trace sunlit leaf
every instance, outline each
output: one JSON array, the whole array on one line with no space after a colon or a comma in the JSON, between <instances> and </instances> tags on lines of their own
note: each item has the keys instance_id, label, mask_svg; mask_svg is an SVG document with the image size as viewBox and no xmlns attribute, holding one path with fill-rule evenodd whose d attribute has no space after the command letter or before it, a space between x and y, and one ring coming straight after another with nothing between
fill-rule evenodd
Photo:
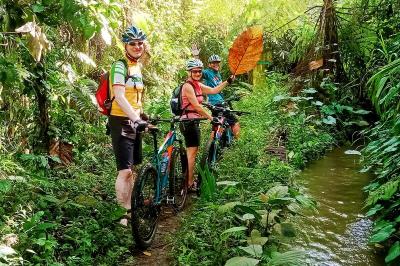
<instances>
[{"instance_id":1,"label":"sunlit leaf","mask_svg":"<svg viewBox=\"0 0 400 266\"><path fill-rule=\"evenodd\" d=\"M237 204L238 205L242 203L235 201L237 202L229 202L225 204L218 207L218 211L221 212L227 212L234 208Z\"/></svg>"},{"instance_id":2,"label":"sunlit leaf","mask_svg":"<svg viewBox=\"0 0 400 266\"><path fill-rule=\"evenodd\" d=\"M251 233L250 237L247 238L247 243L250 245L261 245L261 246L267 243L268 239L267 237L262 237L260 232L257 230L255 229L251 231Z\"/></svg>"},{"instance_id":3,"label":"sunlit leaf","mask_svg":"<svg viewBox=\"0 0 400 266\"><path fill-rule=\"evenodd\" d=\"M263 48L263 34L261 26L253 26L248 29L240 34L235 40L229 50L228 62L231 73L236 75L241 74L248 72L254 68L259 60L261 56Z\"/></svg>"},{"instance_id":4,"label":"sunlit leaf","mask_svg":"<svg viewBox=\"0 0 400 266\"><path fill-rule=\"evenodd\" d=\"M376 234L372 235L369 241L369 242L374 243L378 243L383 241L389 238L396 230L393 226L393 224L391 224L384 227L379 231Z\"/></svg>"},{"instance_id":5,"label":"sunlit leaf","mask_svg":"<svg viewBox=\"0 0 400 266\"><path fill-rule=\"evenodd\" d=\"M36 62L39 62L42 56L42 54L50 50L51 48L51 44L47 39L46 34L42 33L42 29L34 22L29 22L24 25L16 29L16 32L25 33L30 33L27 37L28 44L27 46L31 55L32 55Z\"/></svg>"},{"instance_id":6,"label":"sunlit leaf","mask_svg":"<svg viewBox=\"0 0 400 266\"><path fill-rule=\"evenodd\" d=\"M112 39L111 35L109 31L106 27L103 27L101 30L101 35L103 39L107 45L111 45L112 41Z\"/></svg>"},{"instance_id":7,"label":"sunlit leaf","mask_svg":"<svg viewBox=\"0 0 400 266\"><path fill-rule=\"evenodd\" d=\"M304 207L309 208L315 208L316 204L314 200L312 198L302 195L299 195L295 196L296 201Z\"/></svg>"},{"instance_id":8,"label":"sunlit leaf","mask_svg":"<svg viewBox=\"0 0 400 266\"><path fill-rule=\"evenodd\" d=\"M324 123L330 125L334 125L336 124L336 120L335 118L331 116L328 116L321 121Z\"/></svg>"},{"instance_id":9,"label":"sunlit leaf","mask_svg":"<svg viewBox=\"0 0 400 266\"><path fill-rule=\"evenodd\" d=\"M400 242L398 241L396 241L391 247L388 253L388 254L385 259L385 262L388 263L392 261L398 257L400 256Z\"/></svg>"},{"instance_id":10,"label":"sunlit leaf","mask_svg":"<svg viewBox=\"0 0 400 266\"><path fill-rule=\"evenodd\" d=\"M12 186L10 181L6 180L0 180L0 191L3 195L4 192L4 194L11 190Z\"/></svg>"},{"instance_id":11,"label":"sunlit leaf","mask_svg":"<svg viewBox=\"0 0 400 266\"><path fill-rule=\"evenodd\" d=\"M261 219L261 215L253 208L248 206L242 205L236 205L235 208L244 212L245 213L249 213L253 214L256 219L259 220Z\"/></svg>"},{"instance_id":12,"label":"sunlit leaf","mask_svg":"<svg viewBox=\"0 0 400 266\"><path fill-rule=\"evenodd\" d=\"M278 95L274 97L273 100L274 102L278 102L289 98L288 96L282 95Z\"/></svg>"},{"instance_id":13,"label":"sunlit leaf","mask_svg":"<svg viewBox=\"0 0 400 266\"><path fill-rule=\"evenodd\" d=\"M96 67L96 65L94 61L86 54L81 52L77 52L76 54L79 59L84 63L94 67Z\"/></svg>"},{"instance_id":14,"label":"sunlit leaf","mask_svg":"<svg viewBox=\"0 0 400 266\"><path fill-rule=\"evenodd\" d=\"M370 111L360 109L358 110L353 111L353 113L358 114L363 114L361 115L365 114L368 114L372 112Z\"/></svg>"},{"instance_id":15,"label":"sunlit leaf","mask_svg":"<svg viewBox=\"0 0 400 266\"><path fill-rule=\"evenodd\" d=\"M301 92L309 94L313 94L317 92L317 90L313 88L307 88L309 89L305 89Z\"/></svg>"},{"instance_id":16,"label":"sunlit leaf","mask_svg":"<svg viewBox=\"0 0 400 266\"><path fill-rule=\"evenodd\" d=\"M220 181L215 183L218 185L234 186L236 185L240 182L233 181Z\"/></svg>"},{"instance_id":17,"label":"sunlit leaf","mask_svg":"<svg viewBox=\"0 0 400 266\"><path fill-rule=\"evenodd\" d=\"M43 6L39 4L33 4L32 7L32 11L35 13L40 13L44 11L44 6Z\"/></svg>"},{"instance_id":18,"label":"sunlit leaf","mask_svg":"<svg viewBox=\"0 0 400 266\"><path fill-rule=\"evenodd\" d=\"M247 220L251 220L255 219L255 216L253 214L247 213L245 214L241 217L241 220L245 221Z\"/></svg>"},{"instance_id":19,"label":"sunlit leaf","mask_svg":"<svg viewBox=\"0 0 400 266\"><path fill-rule=\"evenodd\" d=\"M270 199L281 198L287 195L288 193L288 186L283 186L280 185L270 188L266 194Z\"/></svg>"},{"instance_id":20,"label":"sunlit leaf","mask_svg":"<svg viewBox=\"0 0 400 266\"><path fill-rule=\"evenodd\" d=\"M361 152L360 152L356 150L346 150L344 153L348 155L361 155Z\"/></svg>"},{"instance_id":21,"label":"sunlit leaf","mask_svg":"<svg viewBox=\"0 0 400 266\"><path fill-rule=\"evenodd\" d=\"M239 227L233 227L226 230L222 232L222 234L229 233L238 232L247 230L247 227L241 226Z\"/></svg>"},{"instance_id":22,"label":"sunlit leaf","mask_svg":"<svg viewBox=\"0 0 400 266\"><path fill-rule=\"evenodd\" d=\"M245 257L234 257L230 259L225 263L225 266L254 266L258 264L259 262L259 260L251 258Z\"/></svg>"},{"instance_id":23,"label":"sunlit leaf","mask_svg":"<svg viewBox=\"0 0 400 266\"><path fill-rule=\"evenodd\" d=\"M13 248L3 245L0 245L0 258L3 258L17 253L16 252Z\"/></svg>"},{"instance_id":24,"label":"sunlit leaf","mask_svg":"<svg viewBox=\"0 0 400 266\"><path fill-rule=\"evenodd\" d=\"M305 253L304 251L296 250L292 250L294 251L289 251L282 253L276 252L272 252L271 260L270 260L268 265L271 266L277 266L298 265L303 265Z\"/></svg>"},{"instance_id":25,"label":"sunlit leaf","mask_svg":"<svg viewBox=\"0 0 400 266\"><path fill-rule=\"evenodd\" d=\"M367 212L366 215L367 217L375 215L376 213L384 208L381 204L378 204L376 205Z\"/></svg>"},{"instance_id":26,"label":"sunlit leaf","mask_svg":"<svg viewBox=\"0 0 400 266\"><path fill-rule=\"evenodd\" d=\"M261 245L250 245L246 247L238 247L242 250L246 252L254 257L258 258L261 257L263 252L262 247Z\"/></svg>"}]
</instances>

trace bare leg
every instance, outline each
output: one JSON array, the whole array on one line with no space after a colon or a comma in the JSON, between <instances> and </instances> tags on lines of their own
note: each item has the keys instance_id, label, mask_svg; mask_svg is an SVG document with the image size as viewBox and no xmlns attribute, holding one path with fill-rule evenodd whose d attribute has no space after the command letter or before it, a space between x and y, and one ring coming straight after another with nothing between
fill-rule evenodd
<instances>
[{"instance_id":1,"label":"bare leg","mask_svg":"<svg viewBox=\"0 0 400 266\"><path fill-rule=\"evenodd\" d=\"M232 127L231 125L233 136L234 134L235 139L238 139L240 134L240 126L239 122L236 122Z\"/></svg>"},{"instance_id":2,"label":"bare leg","mask_svg":"<svg viewBox=\"0 0 400 266\"><path fill-rule=\"evenodd\" d=\"M187 150L188 168L188 183L189 187L193 184L194 180L194 172L196 157L198 151L198 147L187 147L186 152Z\"/></svg>"},{"instance_id":3,"label":"bare leg","mask_svg":"<svg viewBox=\"0 0 400 266\"><path fill-rule=\"evenodd\" d=\"M131 198L134 180L137 176L136 172L133 172L129 169L123 169L118 172L118 175L115 184L116 194L117 200L121 206L122 206L127 209L131 209ZM121 219L120 223L124 225L127 225L127 219Z\"/></svg>"}]
</instances>

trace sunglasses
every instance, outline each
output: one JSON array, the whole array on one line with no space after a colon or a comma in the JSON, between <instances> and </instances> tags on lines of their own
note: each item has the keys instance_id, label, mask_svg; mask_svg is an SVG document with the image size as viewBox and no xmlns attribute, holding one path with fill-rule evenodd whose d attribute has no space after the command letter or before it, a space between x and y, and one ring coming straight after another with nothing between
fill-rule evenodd
<instances>
[{"instance_id":1,"label":"sunglasses","mask_svg":"<svg viewBox=\"0 0 400 266\"><path fill-rule=\"evenodd\" d=\"M201 74L202 72L202 70L192 70L191 73L196 74Z\"/></svg>"},{"instance_id":2,"label":"sunglasses","mask_svg":"<svg viewBox=\"0 0 400 266\"><path fill-rule=\"evenodd\" d=\"M128 44L131 46L142 46L143 44L143 42L141 41L137 42L129 42Z\"/></svg>"}]
</instances>

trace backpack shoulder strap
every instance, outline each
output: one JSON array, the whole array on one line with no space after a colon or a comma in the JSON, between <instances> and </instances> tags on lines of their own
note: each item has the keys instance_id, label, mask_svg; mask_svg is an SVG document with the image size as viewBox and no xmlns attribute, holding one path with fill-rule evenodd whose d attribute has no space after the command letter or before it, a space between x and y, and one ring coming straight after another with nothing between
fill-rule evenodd
<instances>
[{"instance_id":1,"label":"backpack shoulder strap","mask_svg":"<svg viewBox=\"0 0 400 266\"><path fill-rule=\"evenodd\" d=\"M193 89L195 92L196 97L199 96L203 95L202 94L198 95L199 94L196 94L195 86L194 83L188 80L184 83L189 83L193 88Z\"/></svg>"}]
</instances>

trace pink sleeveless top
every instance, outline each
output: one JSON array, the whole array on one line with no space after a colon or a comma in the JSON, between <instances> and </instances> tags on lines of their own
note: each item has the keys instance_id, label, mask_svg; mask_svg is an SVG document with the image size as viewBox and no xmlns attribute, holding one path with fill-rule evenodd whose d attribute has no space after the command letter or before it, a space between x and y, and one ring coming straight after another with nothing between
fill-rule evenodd
<instances>
[{"instance_id":1,"label":"pink sleeveless top","mask_svg":"<svg viewBox=\"0 0 400 266\"><path fill-rule=\"evenodd\" d=\"M201 117L195 110L192 104L191 105L184 91L182 91L182 99L181 104L182 102L182 108L185 108L182 115L183 118L197 118ZM190 81L193 83L194 87L195 94L198 101L201 104L203 101L202 89L201 88L198 81ZM188 83L191 87L190 83Z\"/></svg>"}]
</instances>

